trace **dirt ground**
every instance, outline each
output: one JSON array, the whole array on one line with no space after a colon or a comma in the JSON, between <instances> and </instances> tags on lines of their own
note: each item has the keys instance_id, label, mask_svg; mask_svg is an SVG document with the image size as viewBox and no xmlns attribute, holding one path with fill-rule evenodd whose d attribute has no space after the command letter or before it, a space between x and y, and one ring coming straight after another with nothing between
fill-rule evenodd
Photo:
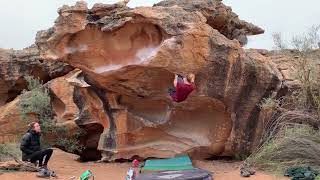
<instances>
[{"instance_id":1,"label":"dirt ground","mask_svg":"<svg viewBox=\"0 0 320 180\"><path fill-rule=\"evenodd\" d=\"M56 178L52 178L50 179L69 180L77 180L77 179L81 173L88 169L92 171L95 176L95 180L124 180L126 172L130 165L129 163L97 163L93 162L83 163L76 161L77 157L76 155L66 153L55 148L53 156L49 163L49 169L53 170L57 173L58 177ZM276 180L277 178L273 176L264 174L259 172L249 178L244 178L239 175L239 168L240 162L229 162L218 160L220 161L194 161L194 166L208 170L214 173L214 180L235 180L239 179L262 180ZM42 179L36 177L36 173L24 172L11 172L9 173L5 173L0 175L0 180L31 180ZM280 179L286 180L286 178L282 178Z\"/></svg>"}]
</instances>

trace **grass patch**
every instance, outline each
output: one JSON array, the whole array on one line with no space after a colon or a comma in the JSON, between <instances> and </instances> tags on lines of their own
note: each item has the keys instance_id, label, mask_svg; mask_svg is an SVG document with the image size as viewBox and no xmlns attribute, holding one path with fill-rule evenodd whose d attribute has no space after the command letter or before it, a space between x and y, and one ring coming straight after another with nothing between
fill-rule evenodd
<instances>
[{"instance_id":1,"label":"grass patch","mask_svg":"<svg viewBox=\"0 0 320 180\"><path fill-rule=\"evenodd\" d=\"M0 162L8 161L9 160L13 160L11 156L12 155L16 157L21 157L21 153L19 144L15 143L3 143L5 144L0 144Z\"/></svg>"},{"instance_id":2,"label":"grass patch","mask_svg":"<svg viewBox=\"0 0 320 180\"><path fill-rule=\"evenodd\" d=\"M261 110L262 109L268 108L269 109L274 109L278 107L279 107L279 102L280 104L279 100L276 99L271 97L267 97L269 98L263 98L261 103L257 106L259 106Z\"/></svg>"},{"instance_id":3,"label":"grass patch","mask_svg":"<svg viewBox=\"0 0 320 180\"><path fill-rule=\"evenodd\" d=\"M274 135L268 140L254 153L246 160L246 162L257 167L262 170L275 174L282 174L288 167L301 166L309 166L316 170L320 171L320 132L312 127L308 125L298 124L286 124Z\"/></svg>"}]
</instances>

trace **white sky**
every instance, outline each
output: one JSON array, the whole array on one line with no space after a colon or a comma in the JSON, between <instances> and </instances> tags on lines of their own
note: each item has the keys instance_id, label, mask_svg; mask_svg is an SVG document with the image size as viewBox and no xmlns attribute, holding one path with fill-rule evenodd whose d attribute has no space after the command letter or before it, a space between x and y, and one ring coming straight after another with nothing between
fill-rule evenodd
<instances>
[{"instance_id":1,"label":"white sky","mask_svg":"<svg viewBox=\"0 0 320 180\"><path fill-rule=\"evenodd\" d=\"M224 4L231 6L234 12L238 14L239 18L260 26L267 31L262 35L250 37L247 47L271 49L273 45L271 34L274 32L281 32L284 36L285 39L290 39L291 36L304 32L311 26L320 24L319 20L320 18L320 0L240 0L223 0ZM77 0L5 0L1 0L0 5L1 9L0 14L0 48L8 48L21 49L30 45L34 42L36 31L50 28L53 24L58 15L56 10L64 4L74 5ZM129 4L130 7L141 6L151 6L160 0L131 0ZM96 2L106 3L113 3L119 0L87 0L90 8Z\"/></svg>"}]
</instances>

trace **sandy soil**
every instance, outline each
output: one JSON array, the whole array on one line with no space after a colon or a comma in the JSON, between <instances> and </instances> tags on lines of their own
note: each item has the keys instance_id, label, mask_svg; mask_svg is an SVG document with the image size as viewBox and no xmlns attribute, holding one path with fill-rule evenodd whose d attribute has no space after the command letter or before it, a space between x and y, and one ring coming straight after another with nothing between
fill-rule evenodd
<instances>
[{"instance_id":1,"label":"sandy soil","mask_svg":"<svg viewBox=\"0 0 320 180\"><path fill-rule=\"evenodd\" d=\"M76 155L66 153L55 148L53 156L49 163L49 168L53 170L57 173L58 177L56 178L52 178L50 179L69 180L77 180L80 174L89 168L93 172L95 176L95 180L123 180L125 176L126 172L130 165L129 163L97 163L93 162L83 163L76 161L77 157ZM235 180L239 179L262 180L275 180L278 178L268 175L258 172L253 176L249 178L244 178L239 175L239 168L240 162L214 161L194 161L194 166L208 170L214 173L214 180ZM36 177L36 173L24 172L11 172L9 173L5 173L0 175L0 180L31 180L42 179ZM286 178L282 178L280 179L286 180Z\"/></svg>"}]
</instances>

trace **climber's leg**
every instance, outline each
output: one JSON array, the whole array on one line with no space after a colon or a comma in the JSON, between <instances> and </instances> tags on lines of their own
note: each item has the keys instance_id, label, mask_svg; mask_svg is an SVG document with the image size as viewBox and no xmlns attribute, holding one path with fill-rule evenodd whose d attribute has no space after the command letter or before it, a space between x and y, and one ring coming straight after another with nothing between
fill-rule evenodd
<instances>
[{"instance_id":1,"label":"climber's leg","mask_svg":"<svg viewBox=\"0 0 320 180\"><path fill-rule=\"evenodd\" d=\"M169 95L172 97L175 93L176 91L174 87L169 87L168 90Z\"/></svg>"}]
</instances>

